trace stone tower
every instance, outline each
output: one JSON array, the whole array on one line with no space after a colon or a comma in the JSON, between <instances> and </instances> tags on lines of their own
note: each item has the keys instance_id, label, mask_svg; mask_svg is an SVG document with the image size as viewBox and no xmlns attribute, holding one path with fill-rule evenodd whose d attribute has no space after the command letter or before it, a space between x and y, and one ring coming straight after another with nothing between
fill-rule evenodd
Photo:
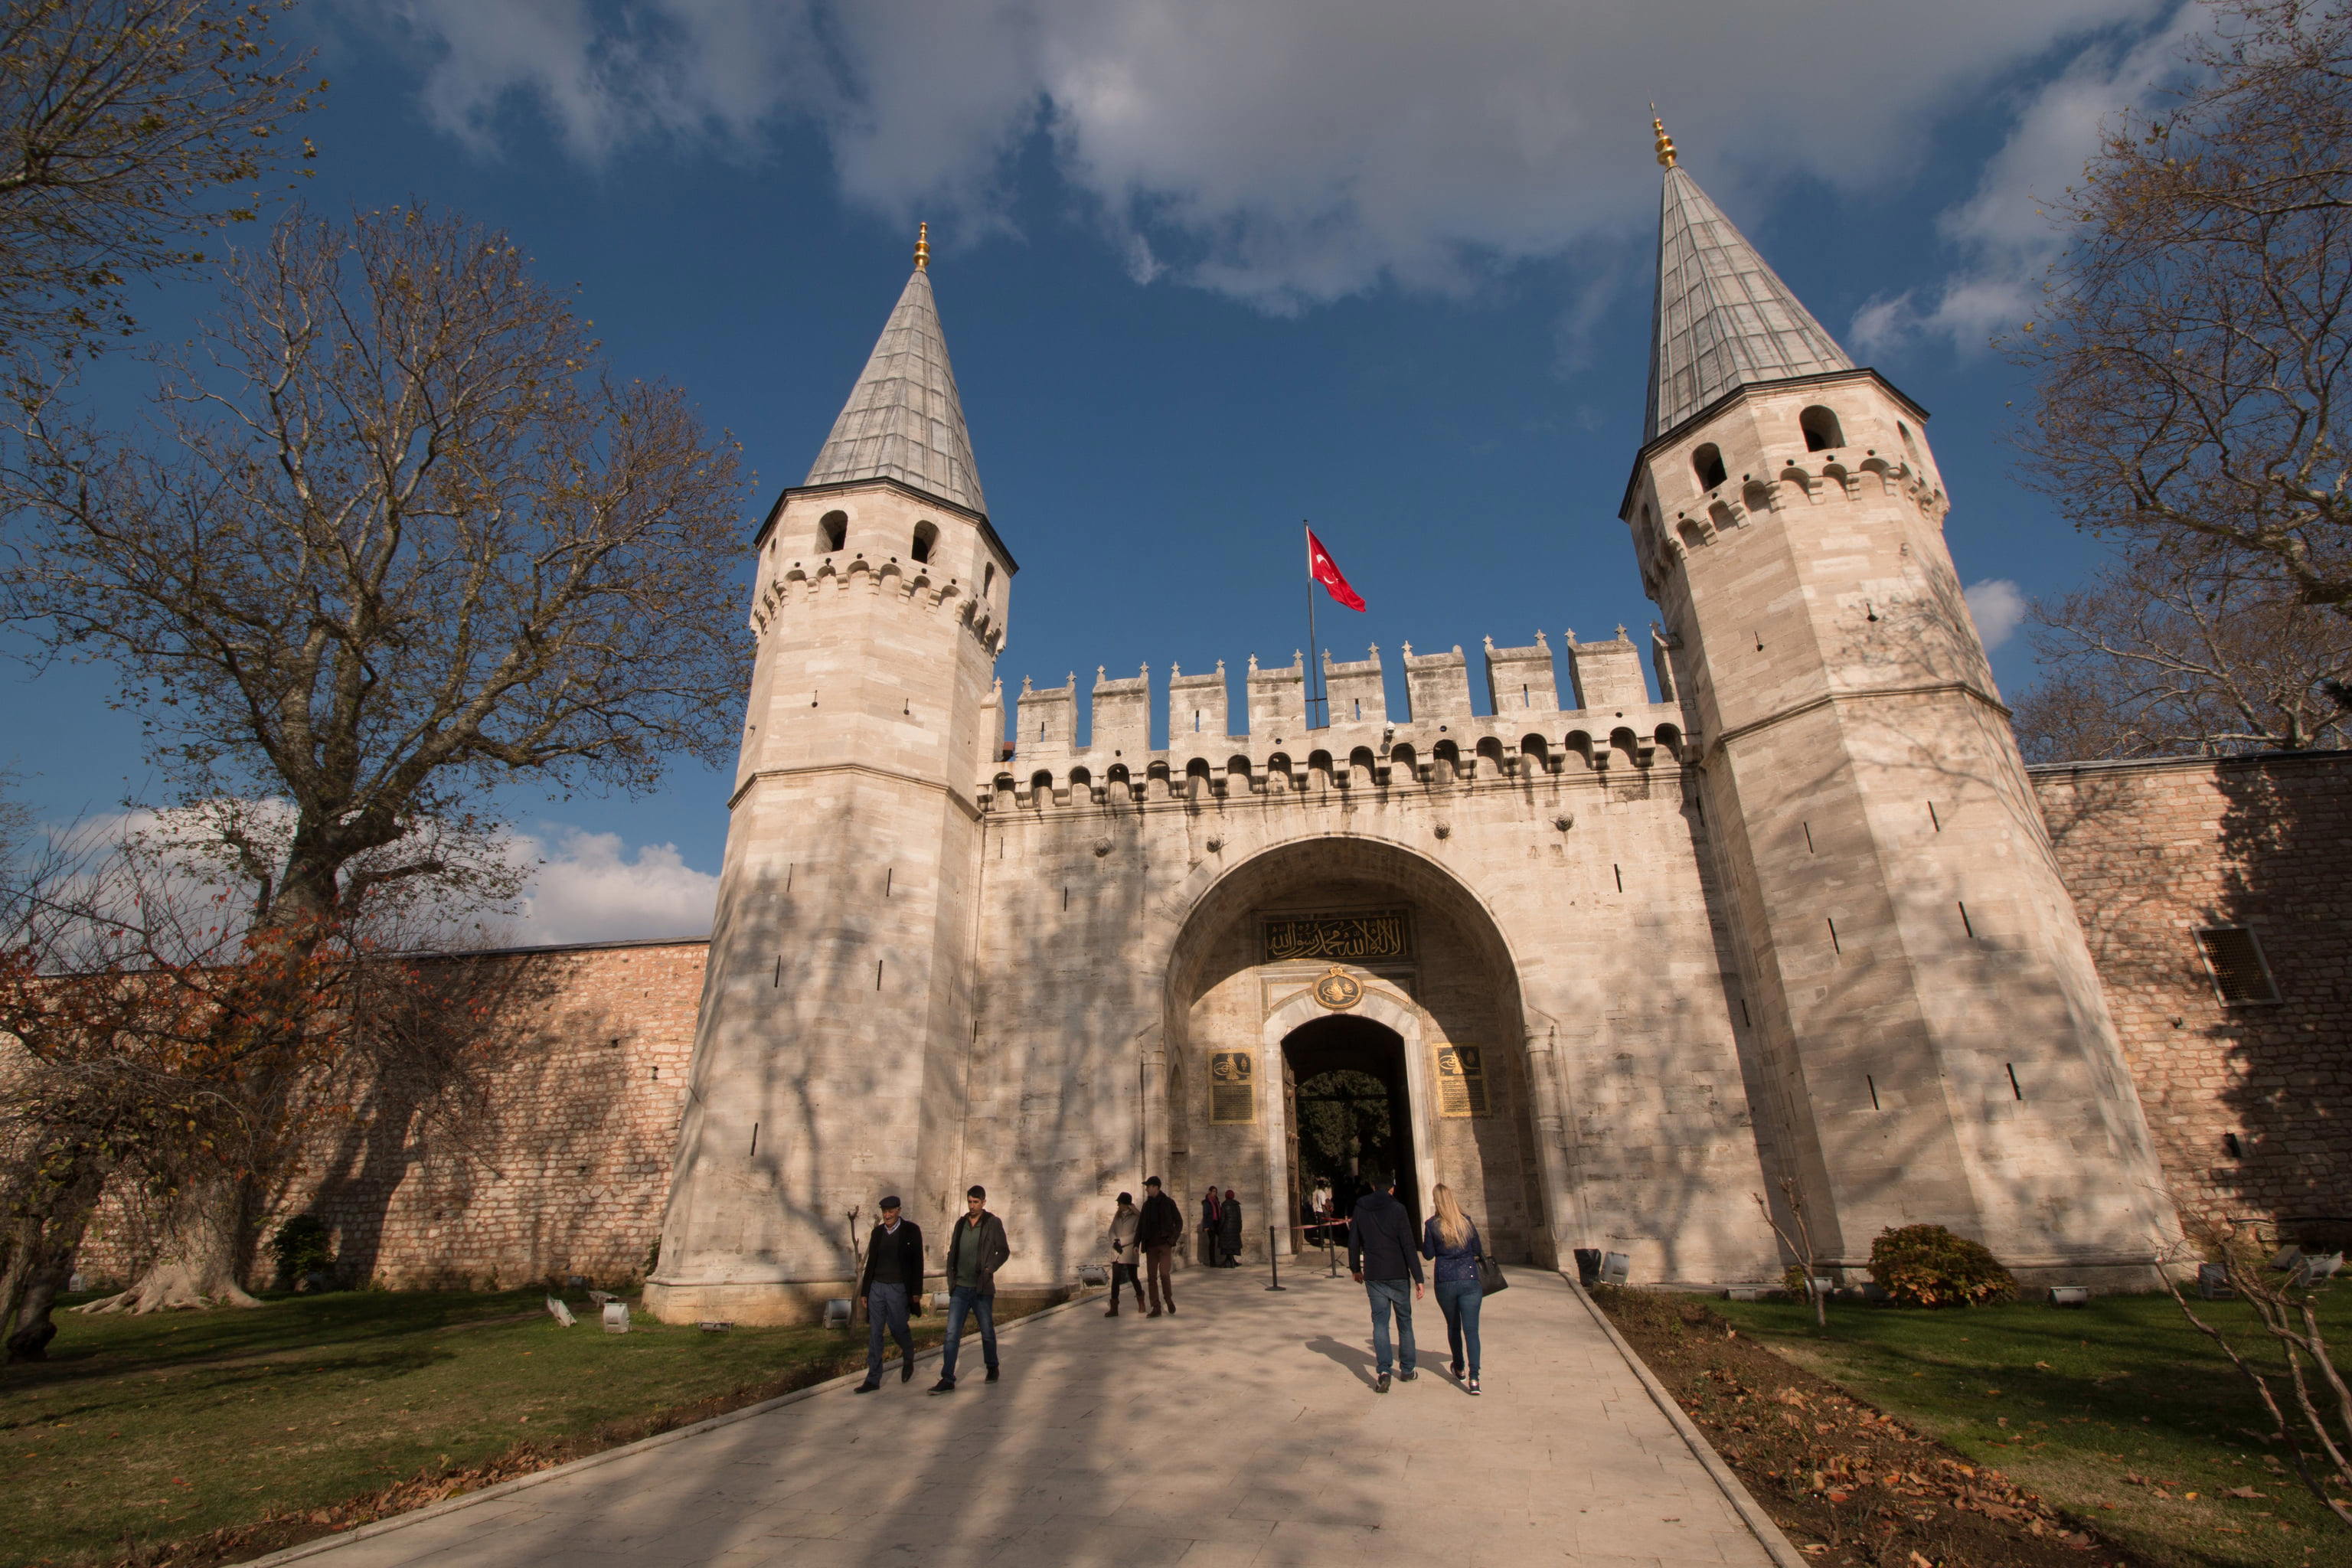
<instances>
[{"instance_id":1,"label":"stone tower","mask_svg":"<svg viewBox=\"0 0 2352 1568\"><path fill-rule=\"evenodd\" d=\"M949 1213L971 1015L971 934L980 833L971 784L990 762L1003 725L992 682L1014 563L990 524L919 241L913 272L804 483L783 490L759 532L751 624L756 652L692 1070L649 1308L667 1320L726 1319L747 1323L806 1319L814 1301L845 1293L877 1195L896 1191L918 1215Z\"/></svg>"},{"instance_id":2,"label":"stone tower","mask_svg":"<svg viewBox=\"0 0 2352 1568\"><path fill-rule=\"evenodd\" d=\"M1664 186L1646 433L1623 501L1647 592L1663 610L1675 687L1685 710L1739 969L1736 1013L1764 1070L1756 1110L1769 1173L1792 1178L1824 1260L1858 1266L1883 1227L1932 1221L1983 1241L2013 1268L2094 1279L2108 1268L2144 1281L2146 1258L2169 1219L2148 1137L2105 1001L1941 531L1948 503L1916 405L1873 370L1857 367L1683 169L1659 127Z\"/></svg>"}]
</instances>

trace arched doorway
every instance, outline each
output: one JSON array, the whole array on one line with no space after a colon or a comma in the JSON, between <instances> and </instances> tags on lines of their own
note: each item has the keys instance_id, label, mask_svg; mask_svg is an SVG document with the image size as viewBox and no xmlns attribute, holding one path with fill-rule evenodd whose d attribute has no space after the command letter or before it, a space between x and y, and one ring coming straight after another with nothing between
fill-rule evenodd
<instances>
[{"instance_id":1,"label":"arched doorway","mask_svg":"<svg viewBox=\"0 0 2352 1568\"><path fill-rule=\"evenodd\" d=\"M1343 1013L1310 1020L1289 1032L1281 1042L1287 1094L1291 1202L1300 1207L1318 1179L1329 1182L1339 1215L1347 1215L1358 1196L1392 1182L1418 1227L1423 1211L1402 1036L1372 1019Z\"/></svg>"},{"instance_id":2,"label":"arched doorway","mask_svg":"<svg viewBox=\"0 0 2352 1568\"><path fill-rule=\"evenodd\" d=\"M1529 1053L1516 963L1486 906L1446 869L1400 846L1358 837L1298 840L1257 853L1194 896L1181 919L1165 967L1164 1057L1153 1075L1165 1089L1146 1144L1170 1152L1170 1168L1241 1193L1245 1215L1244 1256L1260 1258L1270 1244L1290 1252L1304 1242L1302 1201L1318 1170L1300 1139L1297 1086L1329 1072L1360 1072L1379 1086L1352 1083L1364 1104L1344 1108L1377 1122L1379 1152L1395 1157L1400 1192L1417 1214L1436 1181L1459 1194L1500 1258L1550 1264L1558 1247L1554 1211L1567 1191L1560 1149L1538 1140L1538 1124L1559 1127L1558 1086ZM1348 1098L1349 1080L1318 1085L1307 1103L1323 1106Z\"/></svg>"}]
</instances>

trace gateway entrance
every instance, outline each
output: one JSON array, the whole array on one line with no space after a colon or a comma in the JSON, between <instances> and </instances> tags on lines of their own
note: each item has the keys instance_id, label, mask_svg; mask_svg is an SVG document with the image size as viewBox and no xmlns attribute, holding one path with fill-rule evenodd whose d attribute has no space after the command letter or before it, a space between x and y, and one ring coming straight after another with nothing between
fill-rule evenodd
<instances>
[{"instance_id":1,"label":"gateway entrance","mask_svg":"<svg viewBox=\"0 0 2352 1568\"><path fill-rule=\"evenodd\" d=\"M1291 1148L1292 1208L1304 1224L1307 1201L1318 1178L1330 1184L1335 1215L1345 1216L1360 1195L1395 1181L1398 1196L1412 1215L1417 1232L1424 1213L1418 1182L1403 1040L1395 1031L1369 1018L1342 1015L1316 1019L1292 1031L1281 1043Z\"/></svg>"}]
</instances>

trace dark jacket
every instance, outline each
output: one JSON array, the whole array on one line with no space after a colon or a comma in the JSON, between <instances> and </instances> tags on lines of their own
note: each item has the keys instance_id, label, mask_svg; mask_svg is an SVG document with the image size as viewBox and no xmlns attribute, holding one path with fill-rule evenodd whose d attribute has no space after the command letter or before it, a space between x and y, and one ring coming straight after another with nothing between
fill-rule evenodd
<instances>
[{"instance_id":1,"label":"dark jacket","mask_svg":"<svg viewBox=\"0 0 2352 1568\"><path fill-rule=\"evenodd\" d=\"M1350 1218L1349 1240L1349 1268L1370 1280L1412 1280L1417 1284L1424 1282L1419 1252L1405 1206L1387 1192L1375 1191L1359 1199Z\"/></svg>"},{"instance_id":2,"label":"dark jacket","mask_svg":"<svg viewBox=\"0 0 2352 1568\"><path fill-rule=\"evenodd\" d=\"M1433 1282L1438 1285L1473 1281L1478 1279L1477 1258L1483 1254L1482 1242L1475 1223L1465 1221L1468 1226L1462 1246L1449 1248L1444 1245L1437 1218L1433 1215L1425 1223L1420 1255L1434 1261Z\"/></svg>"},{"instance_id":3,"label":"dark jacket","mask_svg":"<svg viewBox=\"0 0 2352 1568\"><path fill-rule=\"evenodd\" d=\"M1242 1245L1244 1219L1243 1207L1238 1198L1223 1201L1219 1220L1221 1239L1225 1248L1237 1252Z\"/></svg>"},{"instance_id":4,"label":"dark jacket","mask_svg":"<svg viewBox=\"0 0 2352 1568\"><path fill-rule=\"evenodd\" d=\"M903 1216L895 1235L877 1224L869 1237L865 1263L855 1294L861 1300L868 1293L877 1261L887 1248L896 1248L904 1281L907 1285L910 1301L920 1303L924 1273L923 1237L919 1226Z\"/></svg>"},{"instance_id":5,"label":"dark jacket","mask_svg":"<svg viewBox=\"0 0 2352 1568\"><path fill-rule=\"evenodd\" d=\"M979 1258L977 1294L985 1297L993 1297L995 1272L1011 1256L1005 1230L1000 1218L983 1208L978 1231ZM955 1288L954 1256L958 1245L968 1245L969 1216L958 1218L951 1226L942 1264L943 1282L950 1289Z\"/></svg>"},{"instance_id":6,"label":"dark jacket","mask_svg":"<svg viewBox=\"0 0 2352 1568\"><path fill-rule=\"evenodd\" d=\"M1173 1199L1162 1192L1148 1195L1142 1207L1138 1238L1139 1246L1146 1249L1172 1247L1181 1239L1184 1227L1181 1210Z\"/></svg>"}]
</instances>

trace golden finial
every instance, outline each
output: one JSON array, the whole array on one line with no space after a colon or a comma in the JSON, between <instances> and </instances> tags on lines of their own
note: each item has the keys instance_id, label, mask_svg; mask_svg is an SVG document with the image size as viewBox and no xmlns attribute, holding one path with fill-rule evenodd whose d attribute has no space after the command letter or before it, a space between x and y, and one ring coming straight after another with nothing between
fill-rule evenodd
<instances>
[{"instance_id":1,"label":"golden finial","mask_svg":"<svg viewBox=\"0 0 2352 1568\"><path fill-rule=\"evenodd\" d=\"M1654 119L1653 123L1655 139L1654 144L1657 162L1661 167L1670 169L1676 166L1676 150L1673 140L1664 128L1662 119L1656 116L1656 106L1653 103Z\"/></svg>"},{"instance_id":2,"label":"golden finial","mask_svg":"<svg viewBox=\"0 0 2352 1568\"><path fill-rule=\"evenodd\" d=\"M928 222L919 222L919 237L914 251L913 265L919 270L927 269L929 255L928 240Z\"/></svg>"}]
</instances>

